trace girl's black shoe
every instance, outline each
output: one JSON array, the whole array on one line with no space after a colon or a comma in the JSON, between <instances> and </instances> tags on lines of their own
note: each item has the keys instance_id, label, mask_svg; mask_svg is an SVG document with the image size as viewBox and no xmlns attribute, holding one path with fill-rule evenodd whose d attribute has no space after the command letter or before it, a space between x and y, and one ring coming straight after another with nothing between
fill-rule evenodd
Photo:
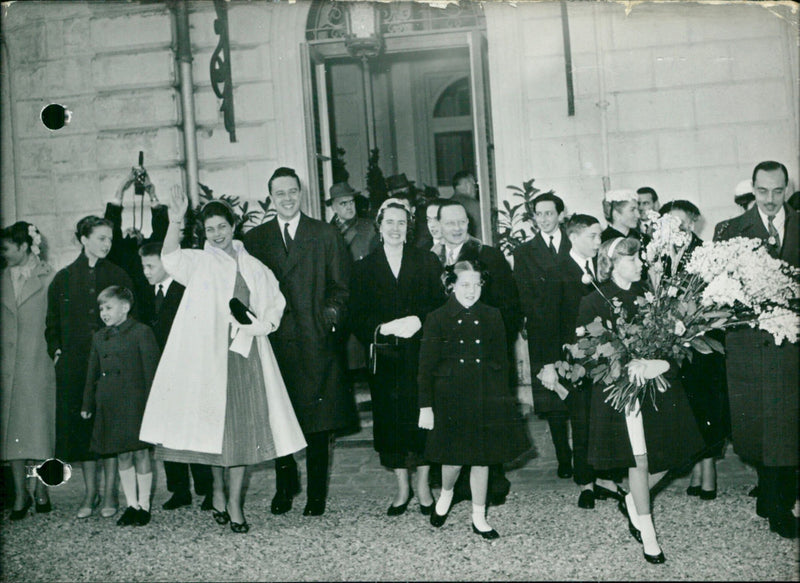
<instances>
[{"instance_id":1,"label":"girl's black shoe","mask_svg":"<svg viewBox=\"0 0 800 583\"><path fill-rule=\"evenodd\" d=\"M479 530L473 523L472 528L474 533L479 535L483 538L487 540L493 540L498 539L500 535L498 534L496 530L492 529L489 531L484 532Z\"/></svg>"},{"instance_id":2,"label":"girl's black shoe","mask_svg":"<svg viewBox=\"0 0 800 583\"><path fill-rule=\"evenodd\" d=\"M440 515L436 512L435 506L430 516L430 521L431 525L438 528L442 526L445 522L449 513L449 509L445 515ZM452 503L451 506L452 509Z\"/></svg>"},{"instance_id":3,"label":"girl's black shoe","mask_svg":"<svg viewBox=\"0 0 800 583\"><path fill-rule=\"evenodd\" d=\"M661 564L665 562L665 556L662 550L658 555L650 555L645 552L643 552L644 557L646 561L652 564Z\"/></svg>"},{"instance_id":4,"label":"girl's black shoe","mask_svg":"<svg viewBox=\"0 0 800 583\"><path fill-rule=\"evenodd\" d=\"M428 505L424 505L420 504L420 511L422 515L428 516L432 514L434 509L435 503L432 502L432 503Z\"/></svg>"},{"instance_id":5,"label":"girl's black shoe","mask_svg":"<svg viewBox=\"0 0 800 583\"><path fill-rule=\"evenodd\" d=\"M617 505L619 510L628 521L629 531L633 537L637 542L642 543L641 533L633 524L630 518L628 510L624 500L620 500ZM649 555L645 555L646 558Z\"/></svg>"},{"instance_id":6,"label":"girl's black shoe","mask_svg":"<svg viewBox=\"0 0 800 583\"><path fill-rule=\"evenodd\" d=\"M237 533L245 533L249 532L249 526L246 521L242 523L238 523L231 521L230 526L232 532Z\"/></svg>"},{"instance_id":7,"label":"girl's black shoe","mask_svg":"<svg viewBox=\"0 0 800 583\"><path fill-rule=\"evenodd\" d=\"M716 488L713 490L702 490L701 488L699 495L700 499L705 500L712 500L716 498L717 496L717 492Z\"/></svg>"},{"instance_id":8,"label":"girl's black shoe","mask_svg":"<svg viewBox=\"0 0 800 583\"><path fill-rule=\"evenodd\" d=\"M212 515L215 521L220 525L224 525L230 521L230 516L226 510L220 511L212 507Z\"/></svg>"},{"instance_id":9,"label":"girl's black shoe","mask_svg":"<svg viewBox=\"0 0 800 583\"><path fill-rule=\"evenodd\" d=\"M12 510L9 518L13 521L17 521L22 519L26 517L28 512L31 507L33 503L32 497L28 496L24 505L22 509L18 510Z\"/></svg>"},{"instance_id":10,"label":"girl's black shoe","mask_svg":"<svg viewBox=\"0 0 800 583\"><path fill-rule=\"evenodd\" d=\"M689 486L686 491L687 495L692 496L700 496L702 491L702 490L701 486Z\"/></svg>"},{"instance_id":11,"label":"girl's black shoe","mask_svg":"<svg viewBox=\"0 0 800 583\"><path fill-rule=\"evenodd\" d=\"M42 503L36 501L35 508L37 513L46 513L51 512L52 506L49 499Z\"/></svg>"},{"instance_id":12,"label":"girl's black shoe","mask_svg":"<svg viewBox=\"0 0 800 583\"><path fill-rule=\"evenodd\" d=\"M402 504L398 506L390 505L387 511L387 516L397 516L401 515L405 513L410 502L413 496L413 490L410 489L408 497L406 501Z\"/></svg>"}]
</instances>

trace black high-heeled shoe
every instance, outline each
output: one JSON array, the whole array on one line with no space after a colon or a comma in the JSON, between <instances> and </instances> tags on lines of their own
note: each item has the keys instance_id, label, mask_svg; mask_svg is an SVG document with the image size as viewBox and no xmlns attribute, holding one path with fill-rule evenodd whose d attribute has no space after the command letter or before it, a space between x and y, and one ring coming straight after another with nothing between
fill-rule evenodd
<instances>
[{"instance_id":1,"label":"black high-heeled shoe","mask_svg":"<svg viewBox=\"0 0 800 583\"><path fill-rule=\"evenodd\" d=\"M410 489L408 497L406 501L402 504L398 506L390 505L387 511L387 516L397 516L401 515L405 513L410 502L413 496L413 490Z\"/></svg>"},{"instance_id":2,"label":"black high-heeled shoe","mask_svg":"<svg viewBox=\"0 0 800 583\"><path fill-rule=\"evenodd\" d=\"M22 519L26 517L30 508L33 504L33 500L31 496L28 496L24 505L22 509L18 510L12 510L9 518L13 521L17 521Z\"/></svg>"},{"instance_id":3,"label":"black high-heeled shoe","mask_svg":"<svg viewBox=\"0 0 800 583\"><path fill-rule=\"evenodd\" d=\"M212 515L214 519L219 525L223 525L227 524L230 520L229 514L226 510L220 511L212 507Z\"/></svg>"},{"instance_id":4,"label":"black high-heeled shoe","mask_svg":"<svg viewBox=\"0 0 800 583\"><path fill-rule=\"evenodd\" d=\"M717 492L716 488L712 490L705 490L701 489L699 494L699 498L703 500L714 500L717 496Z\"/></svg>"},{"instance_id":5,"label":"black high-heeled shoe","mask_svg":"<svg viewBox=\"0 0 800 583\"><path fill-rule=\"evenodd\" d=\"M624 499L627 493L618 486L616 491L613 491L595 483L594 486L594 495L595 499L600 500L605 500L610 498L618 501Z\"/></svg>"},{"instance_id":6,"label":"black high-heeled shoe","mask_svg":"<svg viewBox=\"0 0 800 583\"><path fill-rule=\"evenodd\" d=\"M627 520L629 528L629 532L637 542L642 543L641 532L634 525L631 520L627 506L624 499L619 501L617 506L619 510Z\"/></svg>"},{"instance_id":7,"label":"black high-heeled shoe","mask_svg":"<svg viewBox=\"0 0 800 583\"><path fill-rule=\"evenodd\" d=\"M648 563L655 564L660 564L665 563L666 559L663 551L656 555L650 555L643 551L643 555L645 559Z\"/></svg>"},{"instance_id":8,"label":"black high-heeled shoe","mask_svg":"<svg viewBox=\"0 0 800 583\"><path fill-rule=\"evenodd\" d=\"M442 526L445 522L449 514L450 509L449 508L445 515L439 515L434 508L430 516L430 521L431 525L438 528ZM450 507L452 509L452 503Z\"/></svg>"},{"instance_id":9,"label":"black high-heeled shoe","mask_svg":"<svg viewBox=\"0 0 800 583\"><path fill-rule=\"evenodd\" d=\"M235 533L245 533L249 532L249 524L245 521L242 523L238 523L231 521L230 524L231 531Z\"/></svg>"},{"instance_id":10,"label":"black high-heeled shoe","mask_svg":"<svg viewBox=\"0 0 800 583\"><path fill-rule=\"evenodd\" d=\"M51 512L52 508L51 502L48 498L46 501L41 503L37 500L35 505L35 509L37 513L47 513Z\"/></svg>"},{"instance_id":11,"label":"black high-heeled shoe","mask_svg":"<svg viewBox=\"0 0 800 583\"><path fill-rule=\"evenodd\" d=\"M420 512L422 515L429 516L432 514L435 505L436 504L432 502L431 504L427 505L420 504Z\"/></svg>"}]
</instances>

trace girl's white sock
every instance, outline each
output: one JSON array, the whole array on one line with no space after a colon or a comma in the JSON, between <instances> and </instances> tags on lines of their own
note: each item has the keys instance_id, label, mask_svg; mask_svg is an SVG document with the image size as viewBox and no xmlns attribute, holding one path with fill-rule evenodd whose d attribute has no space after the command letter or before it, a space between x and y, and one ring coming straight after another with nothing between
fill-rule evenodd
<instances>
[{"instance_id":1,"label":"girl's white sock","mask_svg":"<svg viewBox=\"0 0 800 583\"><path fill-rule=\"evenodd\" d=\"M136 474L136 479L138 486L138 505L144 510L150 512L150 496L152 484L152 472L145 474Z\"/></svg>"},{"instance_id":2,"label":"girl's white sock","mask_svg":"<svg viewBox=\"0 0 800 583\"><path fill-rule=\"evenodd\" d=\"M454 493L453 489L448 490L442 489L440 493L440 497L436 504L435 511L439 516L445 516L449 510L453 497Z\"/></svg>"},{"instance_id":3,"label":"girl's white sock","mask_svg":"<svg viewBox=\"0 0 800 583\"><path fill-rule=\"evenodd\" d=\"M486 509L485 505L479 505L472 503L472 519L474 526L480 531L487 532L493 529L488 523L486 519Z\"/></svg>"},{"instance_id":4,"label":"girl's white sock","mask_svg":"<svg viewBox=\"0 0 800 583\"><path fill-rule=\"evenodd\" d=\"M136 477L135 468L132 466L127 469L119 469L120 482L126 499L127 507L138 508L136 489L137 475Z\"/></svg>"},{"instance_id":5,"label":"girl's white sock","mask_svg":"<svg viewBox=\"0 0 800 583\"><path fill-rule=\"evenodd\" d=\"M638 529L640 529L642 537L642 541L644 548L644 552L649 555L659 555L662 551L658 543L651 514L639 515L641 525Z\"/></svg>"}]
</instances>

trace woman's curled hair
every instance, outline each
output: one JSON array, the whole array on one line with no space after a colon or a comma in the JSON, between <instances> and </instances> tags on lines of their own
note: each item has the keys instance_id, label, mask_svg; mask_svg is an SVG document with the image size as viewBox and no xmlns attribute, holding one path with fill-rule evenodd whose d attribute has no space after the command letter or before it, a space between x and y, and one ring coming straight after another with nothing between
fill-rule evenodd
<instances>
[{"instance_id":1,"label":"woman's curled hair","mask_svg":"<svg viewBox=\"0 0 800 583\"><path fill-rule=\"evenodd\" d=\"M633 256L639 253L640 247L640 243L638 239L630 237L623 238L617 237L606 241L601 246L598 252L597 267L597 272L598 280L602 282L609 280L612 272L615 261L621 256Z\"/></svg>"},{"instance_id":2,"label":"woman's curled hair","mask_svg":"<svg viewBox=\"0 0 800 583\"><path fill-rule=\"evenodd\" d=\"M446 267L441 277L445 290L448 295L452 293L456 282L460 273L472 271L480 273L481 277L480 281L482 286L487 285L490 281L490 273L483 263L478 260L459 260L454 264Z\"/></svg>"}]
</instances>

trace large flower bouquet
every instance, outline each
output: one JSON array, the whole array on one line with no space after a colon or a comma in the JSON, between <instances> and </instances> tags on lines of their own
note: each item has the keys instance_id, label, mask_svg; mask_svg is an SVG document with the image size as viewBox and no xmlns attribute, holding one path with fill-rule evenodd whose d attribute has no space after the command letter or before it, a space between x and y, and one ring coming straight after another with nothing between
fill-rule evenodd
<instances>
[{"instance_id":1,"label":"large flower bouquet","mask_svg":"<svg viewBox=\"0 0 800 583\"><path fill-rule=\"evenodd\" d=\"M556 371L565 382L576 385L586 378L604 387L607 401L618 411L630 412L650 398L657 409L656 395L669 389L669 381L663 376L672 364L677 367L692 358L693 350L705 354L724 351L723 344L708 336L708 332L743 325L758 327L772 334L776 343L797 342L800 329L798 283L800 271L770 256L760 240L739 238L724 242L706 243L695 249L684 270L674 274L668 266L677 264L677 249L686 244L690 235L680 230L680 221L667 215L652 220L653 239L645 251L650 289L636 299L636 312L630 319L617 299L608 299L613 316L609 321L599 318L577 330L577 342L565 346L565 359L556 363Z\"/></svg>"}]
</instances>

